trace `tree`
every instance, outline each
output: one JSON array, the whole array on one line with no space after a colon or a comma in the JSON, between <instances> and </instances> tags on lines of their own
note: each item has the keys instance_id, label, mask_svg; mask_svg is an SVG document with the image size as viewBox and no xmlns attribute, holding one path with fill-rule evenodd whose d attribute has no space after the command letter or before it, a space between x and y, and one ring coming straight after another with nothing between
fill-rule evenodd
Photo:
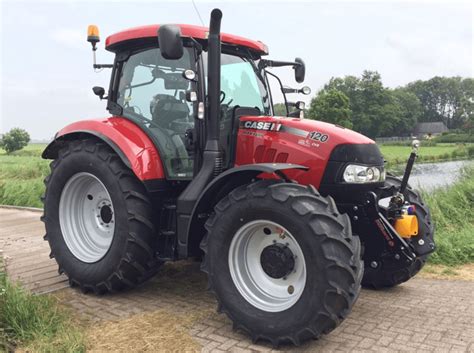
<instances>
[{"instance_id":1,"label":"tree","mask_svg":"<svg viewBox=\"0 0 474 353\"><path fill-rule=\"evenodd\" d=\"M286 116L287 114L286 107L284 103L277 103L273 105L274 111L274 115L277 116Z\"/></svg>"},{"instance_id":2,"label":"tree","mask_svg":"<svg viewBox=\"0 0 474 353\"><path fill-rule=\"evenodd\" d=\"M349 107L349 98L341 91L334 89L320 91L316 97L311 100L310 107L307 116L311 119L316 119L333 123L348 128L352 128L351 114L352 114L351 110Z\"/></svg>"},{"instance_id":3,"label":"tree","mask_svg":"<svg viewBox=\"0 0 474 353\"><path fill-rule=\"evenodd\" d=\"M353 129L371 137L384 136L389 136L398 125L401 112L396 102L389 89L383 87L380 74L375 71L371 71L365 70L360 78L353 76L347 76L343 78L332 78L329 83L324 86L323 90L327 91L335 89L345 94L349 100L349 107L352 113L352 121Z\"/></svg>"},{"instance_id":4,"label":"tree","mask_svg":"<svg viewBox=\"0 0 474 353\"><path fill-rule=\"evenodd\" d=\"M397 125L393 130L393 135L398 136L409 135L413 130L415 126L422 116L423 112L422 106L420 101L416 95L408 90L404 88L398 88L390 91L394 99L400 110L399 113L399 121Z\"/></svg>"},{"instance_id":5,"label":"tree","mask_svg":"<svg viewBox=\"0 0 474 353\"><path fill-rule=\"evenodd\" d=\"M5 133L0 141L0 147L4 149L8 154L15 151L20 150L28 144L30 140L30 136L25 130L18 128L12 128L9 132Z\"/></svg>"},{"instance_id":6,"label":"tree","mask_svg":"<svg viewBox=\"0 0 474 353\"><path fill-rule=\"evenodd\" d=\"M462 128L464 124L470 120L470 116L474 113L473 105L474 101L474 79L470 78L452 77L435 77L426 81L416 81L407 85L408 90L414 93L419 99L422 105L423 111L421 118L422 121L442 121L451 129Z\"/></svg>"}]
</instances>

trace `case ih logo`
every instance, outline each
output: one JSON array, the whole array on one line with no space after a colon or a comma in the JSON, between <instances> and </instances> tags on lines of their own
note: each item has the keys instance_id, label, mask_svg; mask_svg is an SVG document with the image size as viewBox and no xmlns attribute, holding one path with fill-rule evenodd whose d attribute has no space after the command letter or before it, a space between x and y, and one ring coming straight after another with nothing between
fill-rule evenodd
<instances>
[{"instance_id":1,"label":"case ih logo","mask_svg":"<svg viewBox=\"0 0 474 353\"><path fill-rule=\"evenodd\" d=\"M266 122L249 121L245 121L243 125L243 127L247 129L251 129L269 131L280 131L281 127L281 124Z\"/></svg>"}]
</instances>

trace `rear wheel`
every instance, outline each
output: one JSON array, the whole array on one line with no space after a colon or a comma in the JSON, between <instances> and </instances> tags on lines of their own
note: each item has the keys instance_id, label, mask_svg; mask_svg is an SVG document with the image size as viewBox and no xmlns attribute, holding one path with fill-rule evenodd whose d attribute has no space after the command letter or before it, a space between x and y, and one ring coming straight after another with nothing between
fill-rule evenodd
<instances>
[{"instance_id":1,"label":"rear wheel","mask_svg":"<svg viewBox=\"0 0 474 353\"><path fill-rule=\"evenodd\" d=\"M77 285L84 291L91 291L101 293L129 288L138 285L156 272L159 264L155 259L153 250L154 232L152 208L142 184L109 147L102 143L92 139L70 142L59 153L58 158L51 163L51 174L45 179L46 189L44 200L44 220L47 233L45 237L51 248L51 257L55 258L59 267L59 272L67 275L71 285Z\"/></svg>"},{"instance_id":2,"label":"rear wheel","mask_svg":"<svg viewBox=\"0 0 474 353\"><path fill-rule=\"evenodd\" d=\"M202 269L208 274L210 288L218 300L218 309L226 313L234 323L234 327L250 334L253 340L266 340L277 346L282 343L291 342L297 345L310 338L318 338L321 334L330 332L348 315L359 293L363 269L360 257L360 238L352 236L350 222L347 216L339 214L332 198L322 198L315 189L296 184L283 183L272 181L260 181L236 189L216 205L215 212L206 223L207 234L200 245L205 253Z\"/></svg>"},{"instance_id":3,"label":"rear wheel","mask_svg":"<svg viewBox=\"0 0 474 353\"><path fill-rule=\"evenodd\" d=\"M365 268L364 275L362 282L362 286L376 289L381 288L392 287L407 281L414 276L421 270L425 263L428 255L425 255L418 258L407 267L395 270L385 268L382 261L376 268L372 268L369 263ZM411 238L416 242L418 238L429 239L433 244L434 229L429 208L424 203L420 194L408 185L404 195L406 201L415 206L419 225L418 236ZM393 175L388 175L386 179L386 185L400 188L401 184L401 180Z\"/></svg>"}]
</instances>

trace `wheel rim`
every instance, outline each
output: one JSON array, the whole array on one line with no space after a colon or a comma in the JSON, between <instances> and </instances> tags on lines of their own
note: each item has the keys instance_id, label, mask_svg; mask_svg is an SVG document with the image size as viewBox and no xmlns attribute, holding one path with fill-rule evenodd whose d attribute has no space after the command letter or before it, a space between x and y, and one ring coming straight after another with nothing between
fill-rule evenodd
<instances>
[{"instance_id":1,"label":"wheel rim","mask_svg":"<svg viewBox=\"0 0 474 353\"><path fill-rule=\"evenodd\" d=\"M59 219L61 231L66 244L68 248L75 257L83 262L90 263L96 262L103 258L109 249L113 239L115 227L115 215L113 206L110 195L102 182L95 176L89 173L83 172L73 175L67 182L61 194L59 208Z\"/></svg>"},{"instance_id":2,"label":"wheel rim","mask_svg":"<svg viewBox=\"0 0 474 353\"><path fill-rule=\"evenodd\" d=\"M231 276L235 286L243 297L253 306L266 312L278 312L286 310L295 304L303 292L306 282L306 266L304 256L300 246L291 233L279 224L265 220L257 220L248 223L241 227L235 234L230 245L228 259ZM276 261L272 264L264 261L268 257ZM271 254L276 256L267 256Z\"/></svg>"}]
</instances>

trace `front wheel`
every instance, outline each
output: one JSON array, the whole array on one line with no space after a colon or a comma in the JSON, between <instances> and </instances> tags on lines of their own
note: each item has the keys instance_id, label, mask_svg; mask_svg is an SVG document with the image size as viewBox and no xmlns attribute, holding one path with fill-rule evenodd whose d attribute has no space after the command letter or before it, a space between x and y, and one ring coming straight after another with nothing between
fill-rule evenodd
<instances>
[{"instance_id":1,"label":"front wheel","mask_svg":"<svg viewBox=\"0 0 474 353\"><path fill-rule=\"evenodd\" d=\"M291 341L297 345L310 338L318 338L321 334L330 332L348 315L359 293L363 269L360 257L360 238L352 236L350 222L347 216L339 214L332 198L322 198L314 188L272 181L260 181L236 189L216 205L215 212L206 223L207 234L200 245L205 253L202 269L208 274L209 284L218 301L218 308L228 315L236 327L250 334L255 342L260 339L270 341L274 346Z\"/></svg>"}]
</instances>

